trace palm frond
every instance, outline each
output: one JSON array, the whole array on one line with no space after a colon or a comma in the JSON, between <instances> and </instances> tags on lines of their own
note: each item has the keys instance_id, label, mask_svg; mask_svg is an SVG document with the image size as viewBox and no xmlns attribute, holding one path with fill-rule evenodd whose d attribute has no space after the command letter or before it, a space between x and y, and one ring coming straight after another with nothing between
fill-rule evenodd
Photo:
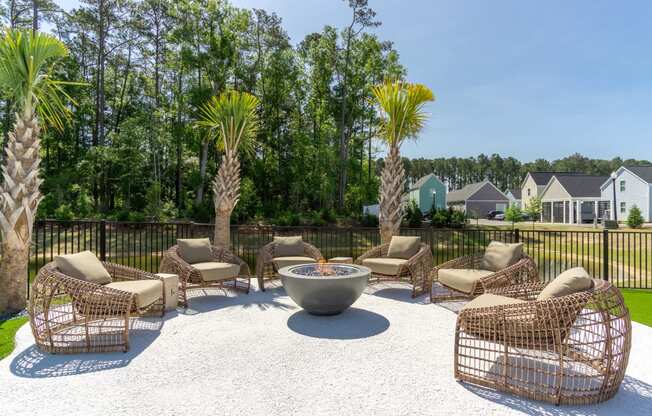
<instances>
[{"instance_id":1,"label":"palm frond","mask_svg":"<svg viewBox=\"0 0 652 416\"><path fill-rule=\"evenodd\" d=\"M230 154L240 151L251 154L255 149L255 139L259 126L259 118L257 110L259 103L258 98L249 93L230 90L219 95L212 97L199 108L200 116L195 125L205 128L217 136L217 145L220 150Z\"/></svg>"},{"instance_id":2,"label":"palm frond","mask_svg":"<svg viewBox=\"0 0 652 416\"><path fill-rule=\"evenodd\" d=\"M70 111L65 103L74 102L64 89L65 85L82 85L84 84L59 81L54 78L54 64L68 55L67 47L52 35L28 30L18 30L7 28L0 40L0 88L4 95L16 103L17 110L28 112L35 110L45 125L52 125L57 128L62 129L64 120L70 118Z\"/></svg>"},{"instance_id":3,"label":"palm frond","mask_svg":"<svg viewBox=\"0 0 652 416\"><path fill-rule=\"evenodd\" d=\"M424 110L425 103L433 101L435 98L431 90L423 84L414 84L398 81L386 80L384 83L373 87L372 92L380 111L380 134L382 139L392 146L399 146L407 138L415 138L423 128L429 116Z\"/></svg>"}]
</instances>

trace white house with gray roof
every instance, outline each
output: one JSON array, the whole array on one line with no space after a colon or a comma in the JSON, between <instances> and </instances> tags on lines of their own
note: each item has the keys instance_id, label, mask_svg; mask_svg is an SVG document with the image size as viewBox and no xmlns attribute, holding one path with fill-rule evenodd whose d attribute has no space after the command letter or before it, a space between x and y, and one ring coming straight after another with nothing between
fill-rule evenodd
<instances>
[{"instance_id":1,"label":"white house with gray roof","mask_svg":"<svg viewBox=\"0 0 652 416\"><path fill-rule=\"evenodd\" d=\"M541 222L573 224L590 223L596 219L602 219L609 208L609 199L602 198L601 187L608 177L573 173L556 173L551 178L546 186L540 194L542 208L541 217Z\"/></svg>"},{"instance_id":2,"label":"white house with gray roof","mask_svg":"<svg viewBox=\"0 0 652 416\"><path fill-rule=\"evenodd\" d=\"M615 184L616 195L616 203L617 217L618 221L625 221L627 218L632 207L637 206L641 211L643 217L646 222L652 222L652 165L646 166L621 166L615 173L615 182L611 177L603 182L600 189L602 198L610 201L610 207L608 215L610 219L614 219L613 209L614 185Z\"/></svg>"}]
</instances>

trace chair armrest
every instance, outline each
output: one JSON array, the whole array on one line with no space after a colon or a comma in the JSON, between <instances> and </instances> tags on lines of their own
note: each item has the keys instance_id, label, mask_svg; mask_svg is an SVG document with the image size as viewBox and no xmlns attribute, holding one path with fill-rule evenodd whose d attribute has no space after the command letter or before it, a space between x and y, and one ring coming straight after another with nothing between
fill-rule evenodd
<instances>
[{"instance_id":1,"label":"chair armrest","mask_svg":"<svg viewBox=\"0 0 652 416\"><path fill-rule=\"evenodd\" d=\"M368 258L376 258L385 256L389 247L389 243L374 247L356 259L355 264L361 265L363 261Z\"/></svg>"},{"instance_id":2,"label":"chair armrest","mask_svg":"<svg viewBox=\"0 0 652 416\"><path fill-rule=\"evenodd\" d=\"M193 271L192 266L180 257L176 252L173 247L164 253L163 258L159 267L159 272L166 273L177 274L180 282L183 281L188 281L189 278Z\"/></svg>"},{"instance_id":3,"label":"chair armrest","mask_svg":"<svg viewBox=\"0 0 652 416\"><path fill-rule=\"evenodd\" d=\"M262 277L264 273L265 266L273 261L273 251L274 243L270 242L262 247L259 251L256 260L256 274L258 277Z\"/></svg>"},{"instance_id":4,"label":"chair armrest","mask_svg":"<svg viewBox=\"0 0 652 416\"><path fill-rule=\"evenodd\" d=\"M148 280L158 280L163 281L163 279L155 274L138 269L114 263L107 262L103 262L104 266L111 275L113 280L118 281Z\"/></svg>"},{"instance_id":5,"label":"chair armrest","mask_svg":"<svg viewBox=\"0 0 652 416\"><path fill-rule=\"evenodd\" d=\"M482 254L474 254L476 255L465 256L454 259L443 263L432 268L430 272L430 279L433 281L438 281L438 274L439 270L444 269L477 269L482 258Z\"/></svg>"},{"instance_id":6,"label":"chair armrest","mask_svg":"<svg viewBox=\"0 0 652 416\"><path fill-rule=\"evenodd\" d=\"M319 249L315 246L309 243L305 242L303 242L304 252L307 256L313 258L317 262L323 261L324 259Z\"/></svg>"},{"instance_id":7,"label":"chair armrest","mask_svg":"<svg viewBox=\"0 0 652 416\"><path fill-rule=\"evenodd\" d=\"M534 262L530 257L525 256L514 264L491 275L480 279L479 283L483 288L484 292L492 288L507 286L529 282L538 282L538 271Z\"/></svg>"},{"instance_id":8,"label":"chair armrest","mask_svg":"<svg viewBox=\"0 0 652 416\"><path fill-rule=\"evenodd\" d=\"M538 295L545 286L545 283L539 282L529 282L527 283L490 288L486 293L489 293L528 301L535 300Z\"/></svg>"},{"instance_id":9,"label":"chair armrest","mask_svg":"<svg viewBox=\"0 0 652 416\"><path fill-rule=\"evenodd\" d=\"M248 264L243 260L228 249L212 246L212 251L215 256L217 261L226 263L235 264L240 266L240 276L249 276L250 272Z\"/></svg>"}]
</instances>

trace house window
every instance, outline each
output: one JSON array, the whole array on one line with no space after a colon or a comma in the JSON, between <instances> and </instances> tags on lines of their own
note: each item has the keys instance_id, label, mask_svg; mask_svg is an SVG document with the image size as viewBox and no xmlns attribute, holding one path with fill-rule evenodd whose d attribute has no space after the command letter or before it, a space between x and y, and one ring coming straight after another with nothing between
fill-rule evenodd
<instances>
[{"instance_id":1,"label":"house window","mask_svg":"<svg viewBox=\"0 0 652 416\"><path fill-rule=\"evenodd\" d=\"M531 190L529 187L527 190L527 196L530 197L531 195Z\"/></svg>"},{"instance_id":2,"label":"house window","mask_svg":"<svg viewBox=\"0 0 652 416\"><path fill-rule=\"evenodd\" d=\"M626 211L626 204L625 202L621 202L620 205L620 211L621 213L625 213Z\"/></svg>"},{"instance_id":3,"label":"house window","mask_svg":"<svg viewBox=\"0 0 652 416\"><path fill-rule=\"evenodd\" d=\"M620 183L620 191L623 192L626 190L626 182L625 180L621 180Z\"/></svg>"}]
</instances>

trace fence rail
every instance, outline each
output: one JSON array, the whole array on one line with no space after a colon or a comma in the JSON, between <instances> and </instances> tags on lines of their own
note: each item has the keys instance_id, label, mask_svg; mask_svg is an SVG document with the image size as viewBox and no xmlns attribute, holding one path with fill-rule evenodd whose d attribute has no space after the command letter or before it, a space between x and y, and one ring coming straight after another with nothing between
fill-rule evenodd
<instances>
[{"instance_id":1,"label":"fence rail","mask_svg":"<svg viewBox=\"0 0 652 416\"><path fill-rule=\"evenodd\" d=\"M536 262L543 280L549 280L569 267L583 266L594 276L610 280L619 287L652 289L652 232L594 231L501 230L477 228L455 229L427 228L402 229L401 234L419 236L432 247L434 263L438 264L453 258L481 251L490 241L523 242L525 250ZM30 279L44 265L57 255L86 250L92 250L102 259L151 271L157 271L163 252L176 243L176 238L213 237L213 225L181 222L175 223L92 221L65 221L39 220L35 225L29 270ZM319 248L325 257L346 256L357 257L380 242L378 228L304 227L268 227L234 226L231 230L232 250L253 267L259 249L278 235L299 235Z\"/></svg>"}]
</instances>

